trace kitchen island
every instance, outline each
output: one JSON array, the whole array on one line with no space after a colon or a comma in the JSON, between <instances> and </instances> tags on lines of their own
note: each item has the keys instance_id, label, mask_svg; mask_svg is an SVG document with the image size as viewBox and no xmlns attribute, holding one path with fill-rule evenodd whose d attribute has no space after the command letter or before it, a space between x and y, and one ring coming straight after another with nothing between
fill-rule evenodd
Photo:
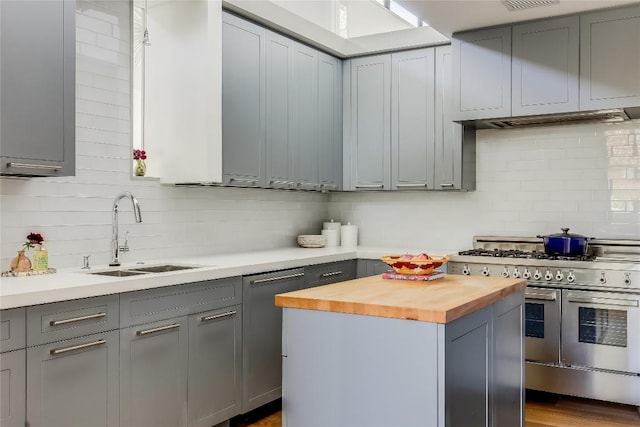
<instances>
[{"instance_id":1,"label":"kitchen island","mask_svg":"<svg viewBox=\"0 0 640 427\"><path fill-rule=\"evenodd\" d=\"M441 279L430 282L388 280L375 276L277 295L276 305L283 307L283 426L354 427L422 426L427 427L522 426L524 422L524 339L523 334L524 280L446 275Z\"/></svg>"}]
</instances>

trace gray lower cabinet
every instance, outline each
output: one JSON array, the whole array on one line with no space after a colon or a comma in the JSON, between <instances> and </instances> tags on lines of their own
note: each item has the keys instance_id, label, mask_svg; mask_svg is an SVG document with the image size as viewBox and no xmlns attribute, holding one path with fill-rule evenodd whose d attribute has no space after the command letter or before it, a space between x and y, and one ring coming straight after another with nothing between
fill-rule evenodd
<instances>
[{"instance_id":1,"label":"gray lower cabinet","mask_svg":"<svg viewBox=\"0 0 640 427\"><path fill-rule=\"evenodd\" d=\"M421 49L391 54L391 190L434 189L434 140L435 136L434 119L435 96L434 87L435 80L434 49Z\"/></svg>"},{"instance_id":2,"label":"gray lower cabinet","mask_svg":"<svg viewBox=\"0 0 640 427\"><path fill-rule=\"evenodd\" d=\"M0 56L0 120L2 124L0 128L0 175L38 176L75 176L75 1L1 1L0 6L0 37L3 41Z\"/></svg>"},{"instance_id":3,"label":"gray lower cabinet","mask_svg":"<svg viewBox=\"0 0 640 427\"><path fill-rule=\"evenodd\" d=\"M222 164L224 185L247 187L265 187L265 166L266 76L264 68L266 51L266 29L226 13L222 13Z\"/></svg>"},{"instance_id":4,"label":"gray lower cabinet","mask_svg":"<svg viewBox=\"0 0 640 427\"><path fill-rule=\"evenodd\" d=\"M187 426L188 336L188 318L185 316L122 329L120 335L120 427L152 426L181 427Z\"/></svg>"},{"instance_id":5,"label":"gray lower cabinet","mask_svg":"<svg viewBox=\"0 0 640 427\"><path fill-rule=\"evenodd\" d=\"M355 279L356 277L356 260L347 260L341 261L308 266L304 268L304 280L303 287L304 289Z\"/></svg>"},{"instance_id":6,"label":"gray lower cabinet","mask_svg":"<svg viewBox=\"0 0 640 427\"><path fill-rule=\"evenodd\" d=\"M390 267L385 263L380 260L372 259L357 259L357 278L367 277L381 274L390 270Z\"/></svg>"},{"instance_id":7,"label":"gray lower cabinet","mask_svg":"<svg viewBox=\"0 0 640 427\"><path fill-rule=\"evenodd\" d=\"M591 110L603 108L636 107L640 104L640 51L637 47L640 43L640 5L629 7L585 14L580 17L580 110Z\"/></svg>"},{"instance_id":8,"label":"gray lower cabinet","mask_svg":"<svg viewBox=\"0 0 640 427\"><path fill-rule=\"evenodd\" d=\"M453 100L453 120L460 121L511 116L511 26L493 28L454 34L452 38L453 72L454 85Z\"/></svg>"},{"instance_id":9,"label":"gray lower cabinet","mask_svg":"<svg viewBox=\"0 0 640 427\"><path fill-rule=\"evenodd\" d=\"M0 353L0 425L4 427L24 427L26 422L26 402L25 398L26 382L26 351L23 347L23 349Z\"/></svg>"},{"instance_id":10,"label":"gray lower cabinet","mask_svg":"<svg viewBox=\"0 0 640 427\"><path fill-rule=\"evenodd\" d=\"M240 304L212 311L190 315L188 321L189 338L188 389L188 427L210 427L229 419L240 413L241 395L241 327L242 313Z\"/></svg>"},{"instance_id":11,"label":"gray lower cabinet","mask_svg":"<svg viewBox=\"0 0 640 427\"><path fill-rule=\"evenodd\" d=\"M579 111L579 45L580 21L578 16L572 16L514 25L512 31L513 42L512 51L512 115L516 116Z\"/></svg>"},{"instance_id":12,"label":"gray lower cabinet","mask_svg":"<svg viewBox=\"0 0 640 427\"><path fill-rule=\"evenodd\" d=\"M452 50L451 46L440 46L435 48L435 129L435 143L434 190L461 190L465 191L476 190L476 131L452 121L453 105L452 95L453 91L453 75Z\"/></svg>"},{"instance_id":13,"label":"gray lower cabinet","mask_svg":"<svg viewBox=\"0 0 640 427\"><path fill-rule=\"evenodd\" d=\"M304 272L303 268L299 268L268 273L248 276L243 277L243 295L242 346L243 350L242 379L242 413L245 413L281 397L282 389L282 308L275 306L275 295L300 289L304 282Z\"/></svg>"},{"instance_id":14,"label":"gray lower cabinet","mask_svg":"<svg viewBox=\"0 0 640 427\"><path fill-rule=\"evenodd\" d=\"M119 349L118 330L105 332L27 348L26 376L27 422L30 427L47 427L90 426L102 427L119 425L119 393L118 389Z\"/></svg>"},{"instance_id":15,"label":"gray lower cabinet","mask_svg":"<svg viewBox=\"0 0 640 427\"><path fill-rule=\"evenodd\" d=\"M342 61L319 51L318 56L318 170L320 190L325 191L342 190L343 159L342 122L343 113L342 96L343 91L342 84Z\"/></svg>"}]
</instances>

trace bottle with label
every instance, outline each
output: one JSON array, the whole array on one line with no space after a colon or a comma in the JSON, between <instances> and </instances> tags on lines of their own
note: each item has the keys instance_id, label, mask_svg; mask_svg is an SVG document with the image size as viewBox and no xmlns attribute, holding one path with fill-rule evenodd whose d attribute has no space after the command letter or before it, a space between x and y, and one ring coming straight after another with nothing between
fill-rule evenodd
<instances>
[{"instance_id":1,"label":"bottle with label","mask_svg":"<svg viewBox=\"0 0 640 427\"><path fill-rule=\"evenodd\" d=\"M42 245L38 245L34 252L33 259L33 271L48 271L48 252Z\"/></svg>"}]
</instances>

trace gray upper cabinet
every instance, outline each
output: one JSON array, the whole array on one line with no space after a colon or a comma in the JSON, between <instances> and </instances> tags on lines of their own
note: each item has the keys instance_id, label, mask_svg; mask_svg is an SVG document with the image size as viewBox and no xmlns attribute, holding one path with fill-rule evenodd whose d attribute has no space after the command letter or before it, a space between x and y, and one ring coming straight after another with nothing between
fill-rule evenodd
<instances>
[{"instance_id":1,"label":"gray upper cabinet","mask_svg":"<svg viewBox=\"0 0 640 427\"><path fill-rule=\"evenodd\" d=\"M453 90L452 67L452 51L451 46L440 46L435 49L435 68L436 72L435 81L435 145L434 190L475 190L476 174L476 154L475 131L452 121L452 95Z\"/></svg>"},{"instance_id":2,"label":"gray upper cabinet","mask_svg":"<svg viewBox=\"0 0 640 427\"><path fill-rule=\"evenodd\" d=\"M434 74L435 70L433 49L421 49L406 52L394 53L391 57L392 64L391 73L391 160L391 189L434 189L434 184L434 109L435 105L434 82Z\"/></svg>"},{"instance_id":3,"label":"gray upper cabinet","mask_svg":"<svg viewBox=\"0 0 640 427\"><path fill-rule=\"evenodd\" d=\"M265 187L265 167L266 75L265 71L266 33L265 29L229 14L223 12L222 26L222 146L223 184L227 185L247 187Z\"/></svg>"},{"instance_id":4,"label":"gray upper cabinet","mask_svg":"<svg viewBox=\"0 0 640 427\"><path fill-rule=\"evenodd\" d=\"M511 115L511 26L494 28L455 34L452 39L454 91L453 96L453 120L459 121L501 117L507 117Z\"/></svg>"},{"instance_id":5,"label":"gray upper cabinet","mask_svg":"<svg viewBox=\"0 0 640 427\"><path fill-rule=\"evenodd\" d=\"M318 52L318 159L318 167L319 183L321 191L333 191L342 189L342 176L343 172L342 161L342 98L342 61L334 57Z\"/></svg>"},{"instance_id":6,"label":"gray upper cabinet","mask_svg":"<svg viewBox=\"0 0 640 427\"><path fill-rule=\"evenodd\" d=\"M295 166L296 188L303 190L315 190L319 189L318 161L318 51L295 41L294 45L293 74L293 104L294 118L293 122L295 143L294 150Z\"/></svg>"},{"instance_id":7,"label":"gray upper cabinet","mask_svg":"<svg viewBox=\"0 0 640 427\"><path fill-rule=\"evenodd\" d=\"M39 176L75 176L75 1L1 1L0 6L0 39L2 43L0 51L0 134L1 159L0 173L4 175Z\"/></svg>"},{"instance_id":8,"label":"gray upper cabinet","mask_svg":"<svg viewBox=\"0 0 640 427\"><path fill-rule=\"evenodd\" d=\"M267 30L266 35L266 166L267 181L266 185L271 188L292 188L294 184L293 133L293 94L292 85L294 44L292 40Z\"/></svg>"},{"instance_id":9,"label":"gray upper cabinet","mask_svg":"<svg viewBox=\"0 0 640 427\"><path fill-rule=\"evenodd\" d=\"M357 58L350 61L350 69L345 71L350 73L350 95L349 108L344 109L349 116L350 129L348 146L349 154L349 164L345 165L349 174L349 187L344 189L357 190L390 190L391 146L391 133L390 129L391 107L391 55L380 55L370 57Z\"/></svg>"},{"instance_id":10,"label":"gray upper cabinet","mask_svg":"<svg viewBox=\"0 0 640 427\"><path fill-rule=\"evenodd\" d=\"M640 6L630 7L581 15L580 22L580 110L590 110L604 108L634 107L640 105L640 28Z\"/></svg>"},{"instance_id":11,"label":"gray upper cabinet","mask_svg":"<svg viewBox=\"0 0 640 427\"><path fill-rule=\"evenodd\" d=\"M513 26L512 75L512 116L579 111L579 16L565 18L552 19Z\"/></svg>"}]
</instances>

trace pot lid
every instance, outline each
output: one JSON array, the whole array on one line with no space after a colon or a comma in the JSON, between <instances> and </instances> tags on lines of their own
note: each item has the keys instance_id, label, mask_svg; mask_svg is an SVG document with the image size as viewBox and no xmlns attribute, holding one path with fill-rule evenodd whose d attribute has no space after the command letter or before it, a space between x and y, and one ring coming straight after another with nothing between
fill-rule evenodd
<instances>
[{"instance_id":1,"label":"pot lid","mask_svg":"<svg viewBox=\"0 0 640 427\"><path fill-rule=\"evenodd\" d=\"M570 233L569 232L570 228L561 228L562 232L563 233L557 233L548 235L542 237L556 237L575 238L587 238L586 236L578 234Z\"/></svg>"}]
</instances>

